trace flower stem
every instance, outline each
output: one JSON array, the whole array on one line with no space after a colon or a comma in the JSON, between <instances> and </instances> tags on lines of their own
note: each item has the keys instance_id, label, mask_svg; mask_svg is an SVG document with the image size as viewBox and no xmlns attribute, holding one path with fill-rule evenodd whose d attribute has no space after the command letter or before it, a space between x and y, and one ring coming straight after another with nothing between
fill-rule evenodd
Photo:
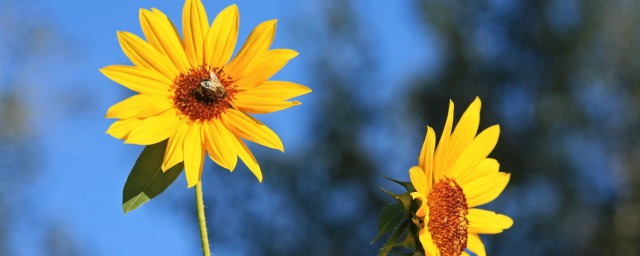
<instances>
[{"instance_id":1,"label":"flower stem","mask_svg":"<svg viewBox=\"0 0 640 256\"><path fill-rule=\"evenodd\" d=\"M198 182L195 189L198 217L199 226L200 230L202 247L203 253L204 256L211 256L209 242L206 224L203 200L202 186L201 182Z\"/></svg>"}]
</instances>

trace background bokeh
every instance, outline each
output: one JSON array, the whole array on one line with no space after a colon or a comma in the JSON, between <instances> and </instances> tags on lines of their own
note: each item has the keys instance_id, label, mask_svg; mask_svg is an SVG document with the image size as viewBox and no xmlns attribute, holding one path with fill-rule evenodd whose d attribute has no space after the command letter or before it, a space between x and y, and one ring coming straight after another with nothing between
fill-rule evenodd
<instances>
[{"instance_id":1,"label":"background bokeh","mask_svg":"<svg viewBox=\"0 0 640 256\"><path fill-rule=\"evenodd\" d=\"M640 255L640 62L640 2L619 0L459 1L240 1L240 41L244 40L254 26L267 19L280 19L273 48L292 48L302 53L275 77L301 83L313 88L313 93L300 97L304 105L278 113L258 117L280 134L286 149L284 154L250 144L266 176L261 185L242 164L232 175L207 160L203 178L212 249L215 255L374 255L382 243L369 244L376 234L378 214L385 204L394 202L377 187L399 192L401 188L380 175L408 181L408 169L415 164L428 124L440 133L446 116L449 98L455 102L458 117L476 95L482 98L481 128L500 123L502 135L492 156L499 160L503 171L512 173L510 184L497 200L483 207L510 215L516 224L502 234L482 237L490 255ZM112 64L129 64L117 42L116 31L122 30L141 35L138 19L138 8L158 7L180 26L182 1L100 1L0 0L0 255L196 255L200 254L193 189L187 189L183 174L165 193L125 217L121 209L122 186L142 146L126 145L104 133L112 121L103 118L108 107L133 93L102 76L97 69ZM210 19L232 1L204 1Z\"/></svg>"}]
</instances>

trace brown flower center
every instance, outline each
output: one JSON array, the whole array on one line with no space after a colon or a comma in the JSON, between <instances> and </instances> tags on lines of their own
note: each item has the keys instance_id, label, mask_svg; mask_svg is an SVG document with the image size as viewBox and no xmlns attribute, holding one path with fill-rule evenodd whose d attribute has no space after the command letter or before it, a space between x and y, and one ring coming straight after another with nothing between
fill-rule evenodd
<instances>
[{"instance_id":1,"label":"brown flower center","mask_svg":"<svg viewBox=\"0 0 640 256\"><path fill-rule=\"evenodd\" d=\"M204 65L197 68L190 69L187 74L181 74L174 80L173 95L173 99L174 107L180 111L180 113L188 117L192 121L207 121L220 116L226 109L231 107L231 104L237 91L236 87L233 83L233 79L225 73L222 69L218 68L210 69Z\"/></svg>"},{"instance_id":2,"label":"brown flower center","mask_svg":"<svg viewBox=\"0 0 640 256\"><path fill-rule=\"evenodd\" d=\"M466 198L461 187L456 183L454 179L446 178L435 184L428 196L427 204L429 208L429 220L427 225L433 240L443 256L449 256L460 255L467 246L467 230L469 223L466 217L468 214L468 207Z\"/></svg>"}]
</instances>

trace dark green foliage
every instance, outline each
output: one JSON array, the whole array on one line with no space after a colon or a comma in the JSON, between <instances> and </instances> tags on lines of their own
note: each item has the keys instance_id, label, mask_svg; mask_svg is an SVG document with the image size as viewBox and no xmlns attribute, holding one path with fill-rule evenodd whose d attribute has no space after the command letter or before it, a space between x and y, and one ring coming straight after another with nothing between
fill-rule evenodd
<instances>
[{"instance_id":1,"label":"dark green foliage","mask_svg":"<svg viewBox=\"0 0 640 256\"><path fill-rule=\"evenodd\" d=\"M167 140L164 141L153 145L146 146L137 160L125 184L123 191L123 210L125 214L129 213L158 195L164 191L167 187L171 185L183 170L183 163L175 165L164 173L161 168L167 144Z\"/></svg>"},{"instance_id":2,"label":"dark green foliage","mask_svg":"<svg viewBox=\"0 0 640 256\"><path fill-rule=\"evenodd\" d=\"M415 214L420 205L419 202L413 200L410 193L416 191L410 182L401 182L390 178L384 177L405 187L406 192L401 194L395 194L382 188L383 191L398 201L398 202L385 206L381 212L378 227L379 232L371 243L372 245L381 237L386 234L391 233L384 245L380 248L378 256L395 255L423 255L424 252L419 242L418 234L420 227L416 225L417 221Z\"/></svg>"}]
</instances>

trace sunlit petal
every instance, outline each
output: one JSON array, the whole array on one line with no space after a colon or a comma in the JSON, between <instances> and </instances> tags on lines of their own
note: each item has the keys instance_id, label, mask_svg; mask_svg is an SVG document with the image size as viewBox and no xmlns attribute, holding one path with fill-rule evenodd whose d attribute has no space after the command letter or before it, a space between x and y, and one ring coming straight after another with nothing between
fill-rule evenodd
<instances>
[{"instance_id":1,"label":"sunlit petal","mask_svg":"<svg viewBox=\"0 0 640 256\"><path fill-rule=\"evenodd\" d=\"M152 9L152 11L141 9L140 12L140 22L145 35L151 44L159 51L168 57L176 68L182 73L186 73L191 66L188 60L180 38L173 24L164 13L156 9Z\"/></svg>"},{"instance_id":2,"label":"sunlit petal","mask_svg":"<svg viewBox=\"0 0 640 256\"><path fill-rule=\"evenodd\" d=\"M262 23L253 30L238 53L231 62L225 66L225 71L235 79L240 79L243 77L255 67L260 59L266 54L272 42L275 35L277 20L270 20Z\"/></svg>"},{"instance_id":3,"label":"sunlit petal","mask_svg":"<svg viewBox=\"0 0 640 256\"><path fill-rule=\"evenodd\" d=\"M510 174L501 172L497 172L493 174L486 175L471 182L463 186L469 207L473 207L485 204L492 201L498 197L507 185L510 178Z\"/></svg>"},{"instance_id":4,"label":"sunlit petal","mask_svg":"<svg viewBox=\"0 0 640 256\"><path fill-rule=\"evenodd\" d=\"M280 139L275 132L259 121L239 111L231 109L228 109L226 113L223 115L222 119L226 127L232 132L243 138L268 147L284 151L284 148Z\"/></svg>"},{"instance_id":5,"label":"sunlit petal","mask_svg":"<svg viewBox=\"0 0 640 256\"><path fill-rule=\"evenodd\" d=\"M185 171L187 182L189 187L195 186L200 180L202 172L204 161L204 157L205 153L203 149L203 143L200 135L201 135L200 128L201 130L201 125L197 123L192 123L189 128L185 135L184 143L183 147L184 157L184 163Z\"/></svg>"},{"instance_id":6,"label":"sunlit petal","mask_svg":"<svg viewBox=\"0 0 640 256\"><path fill-rule=\"evenodd\" d=\"M435 148L435 142L436 138L434 130L430 127L427 127L427 132L418 160L419 165L425 173L426 178L426 185L429 189L432 185L433 179L433 160Z\"/></svg>"},{"instance_id":7,"label":"sunlit petal","mask_svg":"<svg viewBox=\"0 0 640 256\"><path fill-rule=\"evenodd\" d=\"M204 59L207 64L212 67L221 67L228 62L232 55L237 41L239 22L239 14L237 6L234 4L229 6L219 13L213 22L210 29L209 29L204 42Z\"/></svg>"},{"instance_id":8,"label":"sunlit petal","mask_svg":"<svg viewBox=\"0 0 640 256\"><path fill-rule=\"evenodd\" d=\"M410 177L411 181L413 185L417 192L424 195L428 194L430 187L427 181L428 178L426 176L424 172L421 168L417 166L414 166L409 169Z\"/></svg>"},{"instance_id":9,"label":"sunlit petal","mask_svg":"<svg viewBox=\"0 0 640 256\"><path fill-rule=\"evenodd\" d=\"M256 64L246 75L238 77L235 83L238 87L239 90L244 90L252 88L262 84L283 68L288 62L290 60L298 55L298 52L287 49L277 49L269 51L259 59L255 60Z\"/></svg>"},{"instance_id":10,"label":"sunlit petal","mask_svg":"<svg viewBox=\"0 0 640 256\"><path fill-rule=\"evenodd\" d=\"M136 92L153 96L165 97L169 97L169 91L172 81L168 79L157 71L153 69L149 69L141 67L133 66L112 65L101 69L100 70L103 74L112 80Z\"/></svg>"},{"instance_id":11,"label":"sunlit petal","mask_svg":"<svg viewBox=\"0 0 640 256\"><path fill-rule=\"evenodd\" d=\"M262 182L263 178L261 170L259 165L256 159L252 153L243 141L238 137L236 137L235 143L233 143L234 146L239 158L243 161L250 171L255 175L259 182Z\"/></svg>"},{"instance_id":12,"label":"sunlit petal","mask_svg":"<svg viewBox=\"0 0 640 256\"><path fill-rule=\"evenodd\" d=\"M178 69L172 64L170 59L162 53L135 35L128 32L118 32L118 37L121 47L128 58L137 66L155 70L162 74L166 79L173 80L179 73Z\"/></svg>"},{"instance_id":13,"label":"sunlit petal","mask_svg":"<svg viewBox=\"0 0 640 256\"><path fill-rule=\"evenodd\" d=\"M465 147L460 155L455 162L449 174L452 177L460 176L472 170L484 159L492 152L498 140L500 132L500 128L497 124L486 129L477 136L470 144Z\"/></svg>"},{"instance_id":14,"label":"sunlit petal","mask_svg":"<svg viewBox=\"0 0 640 256\"><path fill-rule=\"evenodd\" d=\"M183 10L182 22L184 37L184 46L185 52L190 62L191 66L199 66L204 64L204 50L203 48L205 36L207 35L209 28L207 14L200 0L186 0Z\"/></svg>"},{"instance_id":15,"label":"sunlit petal","mask_svg":"<svg viewBox=\"0 0 640 256\"><path fill-rule=\"evenodd\" d=\"M471 251L477 256L486 256L486 253L484 245L478 235L473 233L469 233L468 235L467 242L467 248Z\"/></svg>"},{"instance_id":16,"label":"sunlit petal","mask_svg":"<svg viewBox=\"0 0 640 256\"><path fill-rule=\"evenodd\" d=\"M219 165L233 172L237 162L237 156L235 148L231 147L232 142L228 141L232 138L228 135L229 132L219 120L215 120L203 124L203 130L205 141L207 151L211 159Z\"/></svg>"},{"instance_id":17,"label":"sunlit petal","mask_svg":"<svg viewBox=\"0 0 640 256\"><path fill-rule=\"evenodd\" d=\"M292 98L300 96L311 92L312 90L306 86L291 82L283 81L267 81L260 85L247 90L239 90L237 94L236 94L238 98L247 96L259 98L281 100L288 100Z\"/></svg>"},{"instance_id":18,"label":"sunlit petal","mask_svg":"<svg viewBox=\"0 0 640 256\"><path fill-rule=\"evenodd\" d=\"M472 171L466 172L460 175L456 176L456 180L463 186L468 183L483 176L488 175L495 173L499 171L500 165L496 159L488 158L484 158Z\"/></svg>"},{"instance_id":19,"label":"sunlit petal","mask_svg":"<svg viewBox=\"0 0 640 256\"><path fill-rule=\"evenodd\" d=\"M127 119L135 117L142 117L144 118L157 115L173 107L173 104L169 100L143 94L137 94L126 99L110 107L106 115L107 118L112 118Z\"/></svg>"},{"instance_id":20,"label":"sunlit petal","mask_svg":"<svg viewBox=\"0 0 640 256\"><path fill-rule=\"evenodd\" d=\"M141 123L134 129L130 133L125 143L144 145L151 145L162 141L166 139L170 136L175 133L181 122L177 117L177 112L173 109L169 109L161 114L143 119Z\"/></svg>"},{"instance_id":21,"label":"sunlit petal","mask_svg":"<svg viewBox=\"0 0 640 256\"><path fill-rule=\"evenodd\" d=\"M469 232L473 233L484 234L493 234L500 233L504 230L510 228L513 224L513 220L507 216L490 211L472 208L466 218L469 220Z\"/></svg>"},{"instance_id":22,"label":"sunlit petal","mask_svg":"<svg viewBox=\"0 0 640 256\"><path fill-rule=\"evenodd\" d=\"M297 101L288 101L276 99L256 97L243 95L244 96L238 96L234 101L233 105L240 111L252 114L265 114L283 110L295 106L301 105L301 102Z\"/></svg>"},{"instance_id":23,"label":"sunlit petal","mask_svg":"<svg viewBox=\"0 0 640 256\"><path fill-rule=\"evenodd\" d=\"M446 150L448 146L452 128L453 124L454 109L454 105L453 101L449 101L449 108L447 118L443 130L442 135L439 142L434 155L434 181L438 181L443 177L446 167L445 163L447 162L446 155Z\"/></svg>"},{"instance_id":24,"label":"sunlit petal","mask_svg":"<svg viewBox=\"0 0 640 256\"><path fill-rule=\"evenodd\" d=\"M126 140L128 134L142 122L142 120L137 118L131 118L129 119L119 120L113 123L108 129L106 133L116 138Z\"/></svg>"},{"instance_id":25,"label":"sunlit petal","mask_svg":"<svg viewBox=\"0 0 640 256\"><path fill-rule=\"evenodd\" d=\"M181 124L175 133L175 134L170 137L168 141L167 147L165 151L165 156L161 167L164 172L184 160L184 156L183 149L184 141L186 134L189 129L189 124Z\"/></svg>"},{"instance_id":26,"label":"sunlit petal","mask_svg":"<svg viewBox=\"0 0 640 256\"><path fill-rule=\"evenodd\" d=\"M451 136L450 141L445 151L445 162L442 170L444 175L451 176L453 175L448 173L452 170L453 166L462 152L472 142L476 135L479 124L480 110L481 105L480 101L477 97L476 99L463 114Z\"/></svg>"}]
</instances>

